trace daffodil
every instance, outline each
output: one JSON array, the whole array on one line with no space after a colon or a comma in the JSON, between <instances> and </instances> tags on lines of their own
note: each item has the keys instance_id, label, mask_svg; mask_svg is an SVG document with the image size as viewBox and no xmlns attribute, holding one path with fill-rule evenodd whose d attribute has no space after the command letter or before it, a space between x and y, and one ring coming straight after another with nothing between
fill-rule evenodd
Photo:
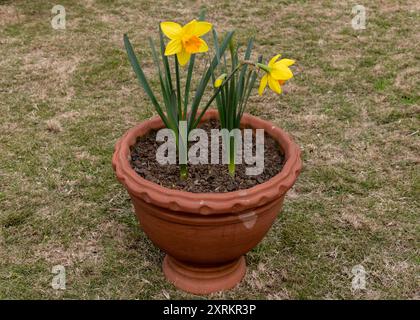
<instances>
[{"instance_id":1,"label":"daffodil","mask_svg":"<svg viewBox=\"0 0 420 320\"><path fill-rule=\"evenodd\" d=\"M267 73L262 77L258 91L261 96L268 82L270 89L279 94L282 92L281 86L288 80L293 77L293 74L289 68L289 66L293 65L296 61L289 59L282 59L277 61L281 55L279 54L271 59L267 65L262 64L258 63L257 66L265 71Z\"/></svg>"},{"instance_id":2,"label":"daffodil","mask_svg":"<svg viewBox=\"0 0 420 320\"><path fill-rule=\"evenodd\" d=\"M183 27L177 23L173 22L162 22L160 25L163 33L171 40L167 45L165 51L165 55L167 56L176 54L180 65L184 66L190 58L191 54L203 52L208 52L208 44L199 36L202 36L211 30L212 24L207 22L192 20L192 21L183 26Z\"/></svg>"}]
</instances>

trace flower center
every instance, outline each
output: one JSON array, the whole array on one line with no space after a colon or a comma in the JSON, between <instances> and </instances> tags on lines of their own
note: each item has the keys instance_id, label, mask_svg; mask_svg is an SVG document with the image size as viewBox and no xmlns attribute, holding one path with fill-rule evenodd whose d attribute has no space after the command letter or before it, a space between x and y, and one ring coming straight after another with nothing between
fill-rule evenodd
<instances>
[{"instance_id":1,"label":"flower center","mask_svg":"<svg viewBox=\"0 0 420 320\"><path fill-rule=\"evenodd\" d=\"M197 36L193 35L189 36L187 36L183 37L182 42L186 52L189 53L193 53L198 52L201 45L201 41L200 40Z\"/></svg>"}]
</instances>

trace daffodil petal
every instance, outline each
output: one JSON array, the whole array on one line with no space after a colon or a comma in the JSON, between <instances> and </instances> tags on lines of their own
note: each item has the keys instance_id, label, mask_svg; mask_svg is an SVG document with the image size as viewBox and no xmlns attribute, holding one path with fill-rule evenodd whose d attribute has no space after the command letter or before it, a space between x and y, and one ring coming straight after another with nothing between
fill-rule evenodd
<instances>
[{"instance_id":1,"label":"daffodil petal","mask_svg":"<svg viewBox=\"0 0 420 320\"><path fill-rule=\"evenodd\" d=\"M295 62L295 60L289 59L282 59L276 63L281 63L287 66L287 67L293 65Z\"/></svg>"},{"instance_id":2,"label":"daffodil petal","mask_svg":"<svg viewBox=\"0 0 420 320\"><path fill-rule=\"evenodd\" d=\"M178 61L181 66L187 65L185 64L189 61L191 54L189 53L187 53L184 49L178 53L177 54Z\"/></svg>"},{"instance_id":3,"label":"daffodil petal","mask_svg":"<svg viewBox=\"0 0 420 320\"><path fill-rule=\"evenodd\" d=\"M197 23L198 22L194 19L182 27L183 34L190 35L194 35L194 33Z\"/></svg>"},{"instance_id":4,"label":"daffodil petal","mask_svg":"<svg viewBox=\"0 0 420 320\"><path fill-rule=\"evenodd\" d=\"M268 78L267 74L262 77L258 91L259 95L261 96L263 94L264 90L267 85L267 79L268 81L267 77Z\"/></svg>"},{"instance_id":5,"label":"daffodil petal","mask_svg":"<svg viewBox=\"0 0 420 320\"><path fill-rule=\"evenodd\" d=\"M275 56L269 61L268 66L271 67L272 67L277 60L281 55L282 54L279 54Z\"/></svg>"},{"instance_id":6,"label":"daffodil petal","mask_svg":"<svg viewBox=\"0 0 420 320\"><path fill-rule=\"evenodd\" d=\"M276 63L275 63L270 72L270 75L276 80L288 80L293 77L293 74L289 68L283 64L279 62L278 62Z\"/></svg>"},{"instance_id":7,"label":"daffodil petal","mask_svg":"<svg viewBox=\"0 0 420 320\"><path fill-rule=\"evenodd\" d=\"M171 40L167 45L165 50L165 54L166 56L176 54L182 51L182 45L181 40Z\"/></svg>"},{"instance_id":8,"label":"daffodil petal","mask_svg":"<svg viewBox=\"0 0 420 320\"><path fill-rule=\"evenodd\" d=\"M199 50L197 52L203 53L201 52L207 52L208 50L208 46L206 42L204 40L200 39L201 44L200 45Z\"/></svg>"},{"instance_id":9,"label":"daffodil petal","mask_svg":"<svg viewBox=\"0 0 420 320\"><path fill-rule=\"evenodd\" d=\"M195 25L195 27L193 31L193 34L198 37L199 37L207 33L211 30L212 26L212 24L208 22L200 21L198 21Z\"/></svg>"},{"instance_id":10,"label":"daffodil petal","mask_svg":"<svg viewBox=\"0 0 420 320\"><path fill-rule=\"evenodd\" d=\"M278 81L272 77L270 77L272 76L268 77L268 82L270 89L279 94L282 92L281 87Z\"/></svg>"},{"instance_id":11,"label":"daffodil petal","mask_svg":"<svg viewBox=\"0 0 420 320\"><path fill-rule=\"evenodd\" d=\"M162 31L168 38L172 39L176 39L180 37L182 29L181 25L177 24L179 23L172 22L166 21L168 22L161 22L160 26L162 30Z\"/></svg>"}]
</instances>

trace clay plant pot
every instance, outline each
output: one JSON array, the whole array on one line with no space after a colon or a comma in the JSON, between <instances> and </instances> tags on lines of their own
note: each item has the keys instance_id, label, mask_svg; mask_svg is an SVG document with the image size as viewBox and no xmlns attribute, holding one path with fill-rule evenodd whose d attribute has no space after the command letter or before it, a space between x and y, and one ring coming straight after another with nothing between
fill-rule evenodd
<instances>
[{"instance_id":1,"label":"clay plant pot","mask_svg":"<svg viewBox=\"0 0 420 320\"><path fill-rule=\"evenodd\" d=\"M169 281L182 290L196 294L206 294L231 288L241 281L246 271L244 255L261 241L272 225L281 209L285 195L295 182L301 169L300 149L285 132L271 123L245 113L241 123L244 127L263 129L277 141L285 156L285 163L282 171L268 181L248 189L223 193L193 193L166 188L142 178L130 166L130 146L135 144L137 137L145 135L151 130L163 128L163 124L159 117L143 122L126 132L116 144L112 162L117 178L126 188L132 200L141 227L154 244L166 253L163 263L163 271ZM202 121L219 118L216 110L208 110Z\"/></svg>"}]
</instances>

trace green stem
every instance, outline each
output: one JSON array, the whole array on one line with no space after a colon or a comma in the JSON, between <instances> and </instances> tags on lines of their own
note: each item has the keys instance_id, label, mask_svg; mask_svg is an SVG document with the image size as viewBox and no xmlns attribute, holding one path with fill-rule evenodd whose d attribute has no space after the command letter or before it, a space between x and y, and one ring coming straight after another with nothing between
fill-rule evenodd
<instances>
[{"instance_id":1,"label":"green stem","mask_svg":"<svg viewBox=\"0 0 420 320\"><path fill-rule=\"evenodd\" d=\"M176 78L177 96L178 115L178 121L181 119L183 119L183 113L181 105L181 97L180 82L179 67L178 60L176 55L174 55L175 59L175 64Z\"/></svg>"},{"instance_id":2,"label":"green stem","mask_svg":"<svg viewBox=\"0 0 420 320\"><path fill-rule=\"evenodd\" d=\"M188 168L187 164L179 164L180 170L180 179L182 180L186 180L188 176ZM180 144L183 143L180 136L179 132L174 130L175 134L176 146L177 155L179 160L180 148Z\"/></svg>"},{"instance_id":3,"label":"green stem","mask_svg":"<svg viewBox=\"0 0 420 320\"><path fill-rule=\"evenodd\" d=\"M234 137L230 137L230 145L229 143L230 148L229 153L230 151L229 163L228 168L229 166L229 173L232 178L235 176L235 141Z\"/></svg>"},{"instance_id":4,"label":"green stem","mask_svg":"<svg viewBox=\"0 0 420 320\"><path fill-rule=\"evenodd\" d=\"M180 164L180 179L182 180L186 180L188 177L188 172L187 165L185 164Z\"/></svg>"},{"instance_id":5,"label":"green stem","mask_svg":"<svg viewBox=\"0 0 420 320\"><path fill-rule=\"evenodd\" d=\"M229 166L229 173L232 178L234 178L235 174L235 163L229 163L228 168Z\"/></svg>"}]
</instances>

